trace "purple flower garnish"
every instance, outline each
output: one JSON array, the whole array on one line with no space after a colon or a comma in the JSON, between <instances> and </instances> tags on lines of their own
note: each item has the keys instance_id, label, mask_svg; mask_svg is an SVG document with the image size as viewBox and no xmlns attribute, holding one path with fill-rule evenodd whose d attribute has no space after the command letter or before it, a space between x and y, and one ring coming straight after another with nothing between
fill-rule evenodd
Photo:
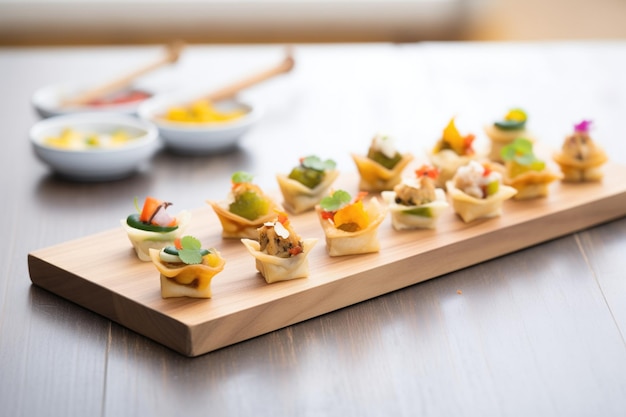
<instances>
[{"instance_id":1,"label":"purple flower garnish","mask_svg":"<svg viewBox=\"0 0 626 417\"><path fill-rule=\"evenodd\" d=\"M574 128L575 132L588 133L590 129L592 122L591 120L584 120L579 123L574 125Z\"/></svg>"}]
</instances>

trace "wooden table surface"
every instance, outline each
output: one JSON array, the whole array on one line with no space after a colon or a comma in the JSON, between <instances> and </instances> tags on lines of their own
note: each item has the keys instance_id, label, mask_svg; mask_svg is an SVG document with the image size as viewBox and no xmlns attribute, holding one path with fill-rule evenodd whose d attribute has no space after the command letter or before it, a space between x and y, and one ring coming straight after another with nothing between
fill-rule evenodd
<instances>
[{"instance_id":1,"label":"wooden table surface","mask_svg":"<svg viewBox=\"0 0 626 417\"><path fill-rule=\"evenodd\" d=\"M556 148L575 123L586 117L595 121L594 137L606 148L613 162L626 165L624 138L626 106L626 42L585 42L577 43L494 44L466 43L295 45L295 71L248 90L245 94L264 108L263 120L243 139L238 150L224 155L182 157L161 151L137 175L117 182L85 184L58 179L35 157L27 139L28 130L38 119L29 102L38 87L57 82L107 80L159 56L159 47L133 47L0 49L0 126L2 130L0 223L4 232L0 244L0 416L202 416L207 415L318 416L623 416L626 412L626 218L621 219L516 252L194 358L181 355L115 323L31 284L27 267L28 252L113 228L131 210L134 196L154 195L169 199L179 208L198 208L205 199L224 197L232 171L242 169L253 173L260 186L276 189L274 174L288 170L299 156L312 153L335 159L343 172L355 172L350 152L365 152L373 133L381 131L396 135L399 147L419 153L433 145L449 118L456 115L461 131L476 133L483 144L482 126L515 105L529 112L529 126L545 147ZM164 88L213 88L273 64L283 56L280 45L254 46L191 46L177 65L148 76L143 82Z\"/></svg>"}]
</instances>

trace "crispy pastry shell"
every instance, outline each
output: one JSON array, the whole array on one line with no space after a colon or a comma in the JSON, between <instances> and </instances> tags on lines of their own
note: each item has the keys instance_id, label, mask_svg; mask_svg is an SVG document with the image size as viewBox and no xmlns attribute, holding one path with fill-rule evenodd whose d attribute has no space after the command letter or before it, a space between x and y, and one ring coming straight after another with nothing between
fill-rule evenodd
<instances>
[{"instance_id":1,"label":"crispy pastry shell","mask_svg":"<svg viewBox=\"0 0 626 417\"><path fill-rule=\"evenodd\" d=\"M224 269L225 261L215 249L210 250L212 254L217 256L217 262L214 266L210 266L209 259L210 254L204 256L201 264L175 266L162 262L159 255L160 250L154 249L150 249L150 258L160 273L161 287L161 294L162 298L180 297L201 298L211 298L212 294L210 285L213 277Z\"/></svg>"},{"instance_id":2,"label":"crispy pastry shell","mask_svg":"<svg viewBox=\"0 0 626 417\"><path fill-rule=\"evenodd\" d=\"M506 184L511 186L517 190L517 192L513 197L514 199L519 200L529 199L547 196L549 191L549 184L564 177L560 173L556 173L546 169L541 171L528 171L511 178L505 176L504 180Z\"/></svg>"},{"instance_id":3,"label":"crispy pastry shell","mask_svg":"<svg viewBox=\"0 0 626 417\"><path fill-rule=\"evenodd\" d=\"M309 273L308 259L308 255L319 239L313 238L302 240L303 248L303 252L295 256L287 258L282 258L265 253L260 251L260 245L258 241L247 239L241 239L246 248L255 259L256 268L268 283L308 277Z\"/></svg>"},{"instance_id":4,"label":"crispy pastry shell","mask_svg":"<svg viewBox=\"0 0 626 417\"><path fill-rule=\"evenodd\" d=\"M370 220L369 226L362 230L355 232L348 232L335 228L331 221L322 218L321 214L322 210L318 204L316 208L319 220L325 235L327 252L331 256L339 256L378 252L380 249L379 241L377 236L378 228L386 216L387 208L381 205L377 198L372 198L368 202L364 202L365 208Z\"/></svg>"},{"instance_id":5,"label":"crispy pastry shell","mask_svg":"<svg viewBox=\"0 0 626 417\"><path fill-rule=\"evenodd\" d=\"M475 155L469 156L459 155L451 149L444 149L435 153L431 153L429 158L433 166L434 166L439 170L439 174L435 182L435 186L438 188L445 188L448 181L452 179L456 172L460 167L468 164L471 160L477 159Z\"/></svg>"},{"instance_id":6,"label":"crispy pastry shell","mask_svg":"<svg viewBox=\"0 0 626 417\"><path fill-rule=\"evenodd\" d=\"M439 188L435 190L436 195L436 199L430 203L419 205L408 206L394 202L397 194L393 191L385 191L380 194L387 204L391 215L392 227L396 230L423 229L434 229L439 216L449 207L444 190ZM429 209L431 216L424 216L408 213L412 210L421 208Z\"/></svg>"},{"instance_id":7,"label":"crispy pastry shell","mask_svg":"<svg viewBox=\"0 0 626 417\"><path fill-rule=\"evenodd\" d=\"M461 217L463 221L467 223L480 218L490 218L502 215L502 205L504 201L514 196L517 192L516 188L501 184L497 193L484 199L472 197L461 190L455 187L453 179L447 182L447 192L451 199L453 208L457 214Z\"/></svg>"},{"instance_id":8,"label":"crispy pastry shell","mask_svg":"<svg viewBox=\"0 0 626 417\"><path fill-rule=\"evenodd\" d=\"M601 170L601 166L607 162L608 157L604 151L598 147L598 151L592 155L592 157L582 161L574 158L569 155L562 153L558 153L553 156L553 158L559 165L564 176L563 180L572 182L595 181L600 181L603 177L603 173Z\"/></svg>"},{"instance_id":9,"label":"crispy pastry shell","mask_svg":"<svg viewBox=\"0 0 626 417\"><path fill-rule=\"evenodd\" d=\"M534 142L534 140L525 128L521 129L507 130L500 129L493 124L484 126L484 130L491 142L491 145L488 157L491 160L495 162L503 162L501 155L501 151L503 147L511 143L518 138L525 138Z\"/></svg>"},{"instance_id":10,"label":"crispy pastry shell","mask_svg":"<svg viewBox=\"0 0 626 417\"><path fill-rule=\"evenodd\" d=\"M314 188L312 189L295 180L291 179L286 175L280 174L276 176L280 189L284 199L284 205L287 210L295 214L298 214L313 209L328 192L333 183L337 178L339 174L339 170L330 170L325 172L324 180Z\"/></svg>"},{"instance_id":11,"label":"crispy pastry shell","mask_svg":"<svg viewBox=\"0 0 626 417\"><path fill-rule=\"evenodd\" d=\"M369 158L355 154L351 154L356 165L360 175L359 189L365 191L379 191L392 190L401 180L401 176L405 168L413 159L412 154L406 153L393 169L388 169Z\"/></svg>"},{"instance_id":12,"label":"crispy pastry shell","mask_svg":"<svg viewBox=\"0 0 626 417\"><path fill-rule=\"evenodd\" d=\"M257 228L261 227L265 222L272 221L276 216L276 212L283 211L283 207L271 201L267 214L254 220L250 220L230 212L225 202L207 201L211 206L218 217L222 226L222 238L241 238L258 239L258 233Z\"/></svg>"},{"instance_id":13,"label":"crispy pastry shell","mask_svg":"<svg viewBox=\"0 0 626 417\"><path fill-rule=\"evenodd\" d=\"M120 221L122 226L126 232L131 243L139 259L146 262L151 260L149 252L150 248L161 249L169 245L173 244L174 240L182 235L187 227L191 219L191 211L183 210L176 216L178 228L170 232L165 233L142 230L134 228L128 225L125 218Z\"/></svg>"}]
</instances>

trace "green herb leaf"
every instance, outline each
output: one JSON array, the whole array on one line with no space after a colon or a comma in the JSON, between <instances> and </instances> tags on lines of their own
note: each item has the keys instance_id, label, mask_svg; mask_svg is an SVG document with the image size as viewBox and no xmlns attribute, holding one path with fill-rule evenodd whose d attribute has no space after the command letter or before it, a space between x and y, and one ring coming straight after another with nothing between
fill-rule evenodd
<instances>
[{"instance_id":1,"label":"green herb leaf","mask_svg":"<svg viewBox=\"0 0 626 417\"><path fill-rule=\"evenodd\" d=\"M237 171L232 175L231 180L232 182L236 184L243 183L248 183L252 182L254 176L244 171Z\"/></svg>"},{"instance_id":2,"label":"green herb leaf","mask_svg":"<svg viewBox=\"0 0 626 417\"><path fill-rule=\"evenodd\" d=\"M323 198L320 202L320 206L323 210L331 212L336 211L348 204L349 204L352 199L349 193L343 190L337 190L331 195Z\"/></svg>"},{"instance_id":3,"label":"green herb leaf","mask_svg":"<svg viewBox=\"0 0 626 417\"><path fill-rule=\"evenodd\" d=\"M186 264L200 264L202 261L202 256L199 251L179 250L178 257Z\"/></svg>"},{"instance_id":4,"label":"green herb leaf","mask_svg":"<svg viewBox=\"0 0 626 417\"><path fill-rule=\"evenodd\" d=\"M534 155L530 154L526 154L522 155L516 155L514 159L515 161L521 165L527 166L532 164L534 160Z\"/></svg>"},{"instance_id":5,"label":"green herb leaf","mask_svg":"<svg viewBox=\"0 0 626 417\"><path fill-rule=\"evenodd\" d=\"M142 209L139 205L138 197L135 197L134 200L134 206L137 212L137 213L141 213Z\"/></svg>"},{"instance_id":6,"label":"green herb leaf","mask_svg":"<svg viewBox=\"0 0 626 417\"><path fill-rule=\"evenodd\" d=\"M504 146L501 151L501 155L504 161L513 161L523 166L530 166L540 162L534 154L533 151L533 145L530 140L523 138L519 138L514 140L511 144Z\"/></svg>"},{"instance_id":7,"label":"green herb leaf","mask_svg":"<svg viewBox=\"0 0 626 417\"><path fill-rule=\"evenodd\" d=\"M200 250L201 248L201 243L199 240L192 236L185 236L181 238L181 245L183 249L194 250Z\"/></svg>"},{"instance_id":8,"label":"green herb leaf","mask_svg":"<svg viewBox=\"0 0 626 417\"><path fill-rule=\"evenodd\" d=\"M517 138L514 142L513 144L516 149L519 153L525 154L532 154L533 150L533 145L531 141L527 139L523 138Z\"/></svg>"},{"instance_id":9,"label":"green herb leaf","mask_svg":"<svg viewBox=\"0 0 626 417\"><path fill-rule=\"evenodd\" d=\"M307 168L319 171L333 170L336 166L336 162L330 159L324 160L315 155L305 157L300 164L306 168Z\"/></svg>"},{"instance_id":10,"label":"green herb leaf","mask_svg":"<svg viewBox=\"0 0 626 417\"><path fill-rule=\"evenodd\" d=\"M545 167L545 162L537 158L534 154L532 149L533 145L529 139L519 138L512 143L502 148L501 157L508 162L512 162L514 167L518 167L513 171L518 173L513 175L516 175L530 170L537 171L542 171Z\"/></svg>"},{"instance_id":11,"label":"green herb leaf","mask_svg":"<svg viewBox=\"0 0 626 417\"><path fill-rule=\"evenodd\" d=\"M514 147L510 145L505 145L501 150L501 156L504 161L510 161L514 159L516 154L516 151Z\"/></svg>"},{"instance_id":12,"label":"green herb leaf","mask_svg":"<svg viewBox=\"0 0 626 417\"><path fill-rule=\"evenodd\" d=\"M194 237L190 236L185 236L181 238L181 243L182 249L178 250L178 255L181 260L186 264L199 264L202 262L203 252L201 248L201 244L199 240Z\"/></svg>"}]
</instances>

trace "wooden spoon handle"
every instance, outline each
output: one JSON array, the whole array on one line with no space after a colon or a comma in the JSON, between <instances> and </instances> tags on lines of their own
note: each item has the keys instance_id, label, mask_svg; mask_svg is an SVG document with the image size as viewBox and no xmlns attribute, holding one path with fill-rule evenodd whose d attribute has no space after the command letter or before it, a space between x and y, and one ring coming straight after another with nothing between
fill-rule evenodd
<instances>
[{"instance_id":1,"label":"wooden spoon handle","mask_svg":"<svg viewBox=\"0 0 626 417\"><path fill-rule=\"evenodd\" d=\"M160 67L166 65L176 62L179 58L184 46L183 42L175 42L167 46L166 53L163 57L156 61L134 71L117 79L95 88L83 92L75 96L64 100L62 104L68 106L84 105L93 100L124 88L131 84L135 79Z\"/></svg>"},{"instance_id":2,"label":"wooden spoon handle","mask_svg":"<svg viewBox=\"0 0 626 417\"><path fill-rule=\"evenodd\" d=\"M281 63L276 66L255 74L219 89L211 93L204 97L210 101L214 102L234 97L238 92L280 74L289 72L294 67L295 63L290 49L288 49L287 54Z\"/></svg>"}]
</instances>

